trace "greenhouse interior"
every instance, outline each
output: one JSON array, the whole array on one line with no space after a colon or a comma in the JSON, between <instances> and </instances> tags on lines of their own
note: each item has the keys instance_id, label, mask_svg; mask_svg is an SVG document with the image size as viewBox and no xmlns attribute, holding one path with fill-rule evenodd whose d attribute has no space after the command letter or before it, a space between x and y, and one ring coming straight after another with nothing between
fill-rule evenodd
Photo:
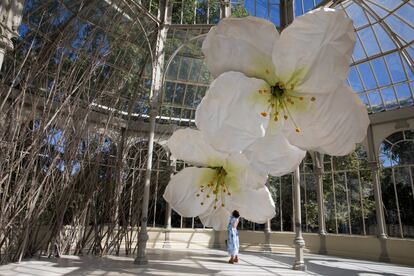
<instances>
[{"instance_id":1,"label":"greenhouse interior","mask_svg":"<svg viewBox=\"0 0 414 276\"><path fill-rule=\"evenodd\" d=\"M369 275L414 275L414 0L1 0L0 79L0 275Z\"/></svg>"}]
</instances>

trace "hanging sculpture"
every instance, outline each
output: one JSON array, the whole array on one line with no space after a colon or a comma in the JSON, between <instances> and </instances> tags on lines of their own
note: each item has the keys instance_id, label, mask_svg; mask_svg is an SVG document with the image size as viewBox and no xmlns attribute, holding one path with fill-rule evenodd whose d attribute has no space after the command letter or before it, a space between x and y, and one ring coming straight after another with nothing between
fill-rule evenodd
<instances>
[{"instance_id":1,"label":"hanging sculpture","mask_svg":"<svg viewBox=\"0 0 414 276\"><path fill-rule=\"evenodd\" d=\"M349 62L355 42L353 25L343 12L325 8L321 8L299 17L280 34L272 22L253 17L224 19L208 33L202 47L207 67L215 78L196 111L196 124L199 130L177 130L168 142L172 155L191 164L210 168L187 168L172 178L163 197L183 216L199 216L203 223L216 229L222 229L228 218L228 211L238 208L242 216L252 221L261 223L273 217L273 212L260 213L258 209L250 207L263 202L262 198L272 198L264 187L265 177L258 181L261 174L279 176L291 172L297 168L308 150L334 155L347 155L365 138L369 120L366 109L357 96L345 82L348 74ZM251 183L249 178L238 176L238 191L244 193L239 197L247 199L222 209L218 208L212 210L197 204L196 198L202 196L201 191L205 192L211 178L219 183L221 168L233 159L243 159L243 166L256 177L257 182ZM251 185L261 184L256 189L262 189L259 193ZM213 160L220 160L216 165Z\"/></svg>"},{"instance_id":2,"label":"hanging sculpture","mask_svg":"<svg viewBox=\"0 0 414 276\"><path fill-rule=\"evenodd\" d=\"M242 153L231 153L219 152L205 141L200 131L187 128L175 131L168 141L168 146L173 156L199 167L189 167L185 168L172 177L164 193L164 197L181 216L188 217L194 217L198 216L205 226L210 226L217 230L226 230L229 214L236 209L240 211L246 219L261 223L265 223L267 219L275 216L275 205L266 186L267 175L259 172L250 167L248 160Z\"/></svg>"}]
</instances>

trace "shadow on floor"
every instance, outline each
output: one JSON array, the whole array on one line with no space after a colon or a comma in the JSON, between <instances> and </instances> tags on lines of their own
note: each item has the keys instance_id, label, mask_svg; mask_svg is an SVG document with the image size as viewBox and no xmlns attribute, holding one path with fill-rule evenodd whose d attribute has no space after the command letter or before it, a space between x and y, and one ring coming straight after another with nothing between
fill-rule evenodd
<instances>
[{"instance_id":1,"label":"shadow on floor","mask_svg":"<svg viewBox=\"0 0 414 276\"><path fill-rule=\"evenodd\" d=\"M334 258L327 256L320 255L318 256L305 256L305 263L308 273L312 274L323 275L348 276L375 275L383 275L387 276L402 275L412 275L414 271L408 272L404 268L410 269L409 267L399 266L395 266L391 264L370 262L371 261L363 261L348 259ZM251 254L266 258L292 266L294 262L294 255L291 256L284 254L261 252L252 252ZM385 272L384 268L395 271L395 273Z\"/></svg>"}]
</instances>

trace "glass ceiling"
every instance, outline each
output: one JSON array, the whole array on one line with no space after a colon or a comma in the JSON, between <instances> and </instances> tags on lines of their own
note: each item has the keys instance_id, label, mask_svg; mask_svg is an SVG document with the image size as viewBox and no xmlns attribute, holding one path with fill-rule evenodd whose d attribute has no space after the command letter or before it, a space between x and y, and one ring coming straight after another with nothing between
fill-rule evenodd
<instances>
[{"instance_id":1,"label":"glass ceiling","mask_svg":"<svg viewBox=\"0 0 414 276\"><path fill-rule=\"evenodd\" d=\"M369 113L385 111L413 105L414 99L414 0L355 0L333 1L309 0L296 0L294 10L297 17L308 11L327 2L335 2L335 8L345 10L346 14L353 20L357 37L357 41L352 58L349 76L347 81L367 107ZM190 55L188 49L194 52L197 47L201 45L201 40L197 40L175 56L168 70L161 114L162 116L180 118L182 124L192 124L188 121L194 118L194 111L203 96L211 80L204 65L200 60L202 56L198 48L198 53ZM265 18L273 22L276 26L280 28L280 0L246 0L242 1L232 1L232 11L237 10L237 16L244 16L239 9L243 8L246 14ZM208 32L209 26L205 25L218 21L207 14L204 22L194 19L195 23L204 25L197 29L195 24L186 29L182 24L186 24L185 20L181 20L177 16L169 33L169 38L176 38L180 36L180 41L187 41L189 37ZM169 49L167 55L172 53L178 46ZM200 12L196 8L195 13ZM183 1L174 1L179 3Z\"/></svg>"},{"instance_id":2,"label":"glass ceiling","mask_svg":"<svg viewBox=\"0 0 414 276\"><path fill-rule=\"evenodd\" d=\"M99 64L106 64L102 68L110 72L117 72L109 76L103 72L102 77L104 81L97 79L93 87L98 91L106 90L105 95L94 101L95 106L110 109L120 110L122 116L130 114L137 119L147 119L149 92L151 85L151 63L148 62L155 40L157 25L156 15L158 7L157 0L135 0L100 0L92 1L80 12L75 12L82 1L68 0L26 0L24 16L20 31L20 37L16 43L16 57L22 58L33 40L38 49L50 49L47 41L57 33L61 33L62 40L55 44L55 53L63 52L62 45L67 48L64 53L71 63L87 61L93 51L100 56ZM364 102L370 113L385 111L413 105L414 83L414 0L294 0L294 14L299 16L318 6L329 3L339 9L343 9L354 22L357 39L356 46L352 57L348 83ZM175 123L191 126L195 113L195 109L204 95L212 79L204 64L201 49L204 34L219 21L221 0L173 0L172 5L172 24L169 28L166 46L166 62L171 61L166 73L160 113L160 122ZM280 28L282 7L281 0L231 0L232 16L237 17L252 15L268 19ZM50 51L50 61L53 65L44 80L39 80L31 85L42 86L46 83L51 83L54 75L53 51ZM14 66L3 66L3 75L7 76L7 70L13 71ZM13 56L9 55L6 64L13 64ZM48 13L48 19L41 21L43 12ZM43 87L46 92L51 87ZM112 48L120 51L107 51ZM124 84L119 86L115 80ZM97 48L90 45L102 45ZM178 48L178 54L174 55Z\"/></svg>"}]
</instances>

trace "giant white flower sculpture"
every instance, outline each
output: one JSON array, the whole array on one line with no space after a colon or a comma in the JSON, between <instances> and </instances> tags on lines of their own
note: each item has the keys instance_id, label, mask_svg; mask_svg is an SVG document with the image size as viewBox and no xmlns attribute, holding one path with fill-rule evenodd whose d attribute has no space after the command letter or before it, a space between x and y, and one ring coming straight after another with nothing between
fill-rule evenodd
<instances>
[{"instance_id":1,"label":"giant white flower sculpture","mask_svg":"<svg viewBox=\"0 0 414 276\"><path fill-rule=\"evenodd\" d=\"M238 210L244 218L257 223L264 223L275 215L275 205L265 184L267 176L259 173L249 166L247 159L243 154L237 153L230 154L219 152L206 143L200 131L189 129L182 129L174 132L168 142L168 146L173 156L199 167L187 167L173 176L167 186L163 196L176 212L185 217L194 217L198 216L204 225L212 227L216 230L226 230L229 214L234 210Z\"/></svg>"},{"instance_id":2,"label":"giant white flower sculpture","mask_svg":"<svg viewBox=\"0 0 414 276\"><path fill-rule=\"evenodd\" d=\"M267 166L266 171L272 174L278 174L270 169L281 165L280 160L271 159L272 155L291 146L293 160L305 155L296 146L303 150L313 150L332 155L344 155L354 150L356 144L364 139L369 122L366 109L352 90L345 84L351 55L355 42L352 21L341 11L323 8L299 17L279 35L275 27L271 22L253 17L224 19L208 33L202 48L207 66L215 79L196 111L196 124L208 142L218 150L236 152L244 150L253 164L263 168Z\"/></svg>"}]
</instances>

